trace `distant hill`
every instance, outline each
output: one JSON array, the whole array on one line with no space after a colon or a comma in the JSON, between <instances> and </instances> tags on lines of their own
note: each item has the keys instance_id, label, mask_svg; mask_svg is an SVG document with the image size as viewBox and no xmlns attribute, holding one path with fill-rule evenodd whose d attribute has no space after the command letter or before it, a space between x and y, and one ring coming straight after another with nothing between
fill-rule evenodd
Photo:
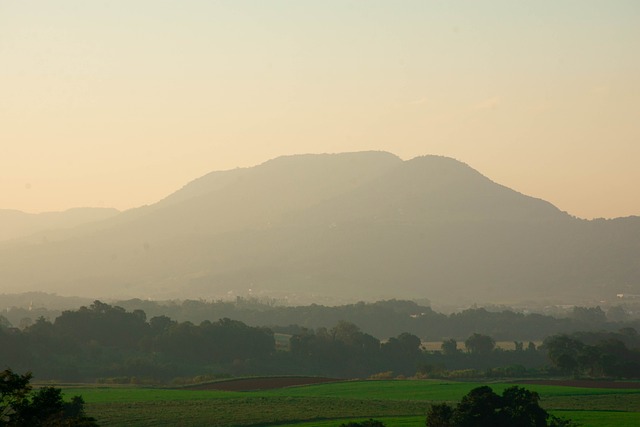
<instances>
[{"instance_id":1,"label":"distant hill","mask_svg":"<svg viewBox=\"0 0 640 427\"><path fill-rule=\"evenodd\" d=\"M118 210L110 208L75 208L60 212L48 212L36 214L32 214L14 210L0 209L0 241L25 237L43 231L74 227L86 223L103 220L118 214Z\"/></svg>"},{"instance_id":2,"label":"distant hill","mask_svg":"<svg viewBox=\"0 0 640 427\"><path fill-rule=\"evenodd\" d=\"M154 205L127 211L108 219L43 237L0 245L0 293L31 290L92 297L212 298L245 294L287 297L298 302L394 298L429 298L433 300L458 302L502 302L549 299L578 302L614 297L617 292L640 293L640 217L588 221L572 217L543 200L529 197L493 182L465 164L449 158L429 155L406 161L386 152L356 153L290 156L275 159L255 167L208 174Z\"/></svg>"}]
</instances>

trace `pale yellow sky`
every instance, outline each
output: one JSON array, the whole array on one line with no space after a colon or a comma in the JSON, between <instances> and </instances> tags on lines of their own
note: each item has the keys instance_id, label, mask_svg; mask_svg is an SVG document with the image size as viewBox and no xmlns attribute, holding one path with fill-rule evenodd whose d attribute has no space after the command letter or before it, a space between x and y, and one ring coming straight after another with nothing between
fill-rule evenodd
<instances>
[{"instance_id":1,"label":"pale yellow sky","mask_svg":"<svg viewBox=\"0 0 640 427\"><path fill-rule=\"evenodd\" d=\"M154 202L209 171L254 165L283 154L378 150L390 151L405 159L424 154L441 154L462 160L493 180L521 192L550 201L563 210L583 218L640 215L640 48L640 1L384 1L97 1L0 1L0 207L39 212L82 206L103 206L124 209Z\"/></svg>"}]
</instances>

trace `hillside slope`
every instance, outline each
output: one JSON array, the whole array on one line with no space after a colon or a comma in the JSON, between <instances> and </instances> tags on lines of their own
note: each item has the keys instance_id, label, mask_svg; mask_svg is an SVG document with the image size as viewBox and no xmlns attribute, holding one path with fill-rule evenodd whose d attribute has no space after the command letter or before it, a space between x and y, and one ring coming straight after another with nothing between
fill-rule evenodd
<instances>
[{"instance_id":1,"label":"hillside slope","mask_svg":"<svg viewBox=\"0 0 640 427\"><path fill-rule=\"evenodd\" d=\"M0 246L0 291L36 290L97 297L211 298L237 294L285 296L303 301L324 298L339 300L424 297L444 301L506 302L531 298L553 298L568 301L584 298L600 298L635 289L640 282L640 217L590 221L573 218L547 202L523 195L493 182L463 163L445 157L427 156L404 161L386 152L281 157L252 168L208 174L154 205L122 213L114 218L56 235L56 239L25 241Z\"/></svg>"},{"instance_id":2,"label":"hillside slope","mask_svg":"<svg viewBox=\"0 0 640 427\"><path fill-rule=\"evenodd\" d=\"M22 238L37 233L50 230L75 227L84 224L103 220L117 215L120 211L110 208L75 208L60 212L47 212L36 214L27 213L15 210L4 209L0 209L0 241Z\"/></svg>"}]
</instances>

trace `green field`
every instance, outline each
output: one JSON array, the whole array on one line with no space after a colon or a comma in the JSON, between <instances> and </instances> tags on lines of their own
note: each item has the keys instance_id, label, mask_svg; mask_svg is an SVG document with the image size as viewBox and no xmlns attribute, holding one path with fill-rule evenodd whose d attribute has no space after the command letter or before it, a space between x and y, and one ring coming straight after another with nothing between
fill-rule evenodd
<instances>
[{"instance_id":1,"label":"green field","mask_svg":"<svg viewBox=\"0 0 640 427\"><path fill-rule=\"evenodd\" d=\"M373 418L383 420L389 426L423 426L429 402L458 400L473 388L488 383L477 383L425 380L390 380L386 381L351 381L251 392L194 391L190 390L132 387L76 387L63 389L67 395L81 394L85 399L88 414L97 418L101 425L160 426L336 426L348 420ZM541 405L555 415L571 418L586 426L640 426L640 389L608 389L531 385L524 387L538 392L541 397ZM514 384L490 383L496 393Z\"/></svg>"}]
</instances>

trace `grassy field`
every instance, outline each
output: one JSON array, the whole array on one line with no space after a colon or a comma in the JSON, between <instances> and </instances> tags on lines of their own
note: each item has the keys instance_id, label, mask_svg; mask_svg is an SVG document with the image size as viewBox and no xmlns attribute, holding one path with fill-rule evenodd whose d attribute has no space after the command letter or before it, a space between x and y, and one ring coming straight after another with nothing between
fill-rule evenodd
<instances>
[{"instance_id":1,"label":"grassy field","mask_svg":"<svg viewBox=\"0 0 640 427\"><path fill-rule=\"evenodd\" d=\"M444 401L456 401L473 388L487 383L473 383L429 380L391 380L387 381L352 381L251 392L195 391L189 390L128 387L85 387L64 389L66 395L81 394L87 403L87 412L105 426L293 426L336 426L349 420L373 418L383 420L389 426L423 426L429 402ZM567 387L544 385L526 385L525 387L540 393L542 406L554 414L574 419L586 427L594 426L640 426L640 389L611 389ZM514 384L490 383L496 393Z\"/></svg>"}]
</instances>

